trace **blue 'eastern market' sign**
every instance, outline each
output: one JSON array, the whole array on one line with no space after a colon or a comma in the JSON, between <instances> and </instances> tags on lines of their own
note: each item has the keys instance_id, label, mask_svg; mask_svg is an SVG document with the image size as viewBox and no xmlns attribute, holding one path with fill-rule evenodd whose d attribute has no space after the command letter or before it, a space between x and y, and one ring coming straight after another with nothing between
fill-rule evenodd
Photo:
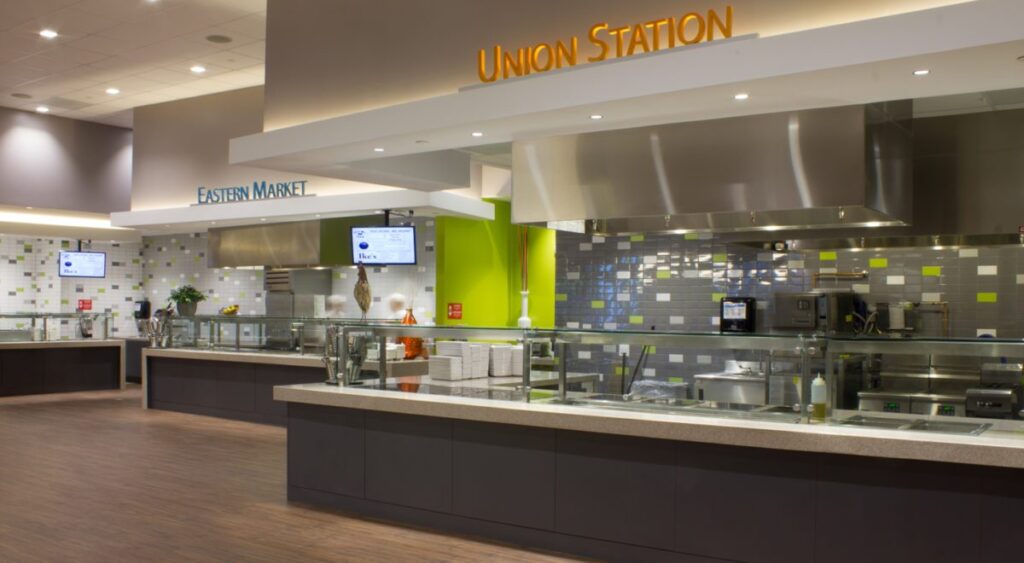
<instances>
[{"instance_id":1,"label":"blue 'eastern market' sign","mask_svg":"<svg viewBox=\"0 0 1024 563\"><path fill-rule=\"evenodd\" d=\"M247 185L229 187L209 188L200 185L197 189L197 205L276 199L281 199L306 196L306 180L299 180L288 182L271 182L255 180L251 186Z\"/></svg>"}]
</instances>

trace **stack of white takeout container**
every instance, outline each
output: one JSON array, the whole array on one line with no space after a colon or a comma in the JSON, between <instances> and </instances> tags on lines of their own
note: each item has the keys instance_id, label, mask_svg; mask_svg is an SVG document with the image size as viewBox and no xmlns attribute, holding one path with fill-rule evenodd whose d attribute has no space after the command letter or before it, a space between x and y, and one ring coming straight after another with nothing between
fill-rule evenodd
<instances>
[{"instance_id":1,"label":"stack of white takeout container","mask_svg":"<svg viewBox=\"0 0 1024 563\"><path fill-rule=\"evenodd\" d=\"M491 347L490 368L490 375L494 377L505 377L513 375L513 347L509 345L494 345Z\"/></svg>"},{"instance_id":2,"label":"stack of white takeout container","mask_svg":"<svg viewBox=\"0 0 1024 563\"><path fill-rule=\"evenodd\" d=\"M470 363L469 378L484 378L488 376L489 361L490 355L490 345L484 344L477 344L475 343L470 345ZM465 374L465 363L463 367Z\"/></svg>"},{"instance_id":3,"label":"stack of white takeout container","mask_svg":"<svg viewBox=\"0 0 1024 563\"><path fill-rule=\"evenodd\" d=\"M428 361L428 374L433 379L449 381L459 380L463 379L462 372L462 358L458 356L453 356L431 355Z\"/></svg>"},{"instance_id":4,"label":"stack of white takeout container","mask_svg":"<svg viewBox=\"0 0 1024 563\"><path fill-rule=\"evenodd\" d=\"M511 375L516 376L522 376L524 371L523 360L523 345L519 344L511 347L512 351L512 358Z\"/></svg>"}]
</instances>

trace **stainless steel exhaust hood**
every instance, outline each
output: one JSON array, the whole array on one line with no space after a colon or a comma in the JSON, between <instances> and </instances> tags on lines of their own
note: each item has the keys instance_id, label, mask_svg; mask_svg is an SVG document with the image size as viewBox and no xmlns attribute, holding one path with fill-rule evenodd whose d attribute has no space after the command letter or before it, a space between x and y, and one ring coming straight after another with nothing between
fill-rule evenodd
<instances>
[{"instance_id":1,"label":"stainless steel exhaust hood","mask_svg":"<svg viewBox=\"0 0 1024 563\"><path fill-rule=\"evenodd\" d=\"M700 231L730 232L833 228L908 224L912 211L911 101L820 109L663 125L513 142L513 177L512 216L515 223L541 223L585 220L588 231L609 234Z\"/></svg>"},{"instance_id":2,"label":"stainless steel exhaust hood","mask_svg":"<svg viewBox=\"0 0 1024 563\"><path fill-rule=\"evenodd\" d=\"M380 225L383 216L341 218L251 226L209 229L207 261L210 268L262 266L273 268L301 268L324 267L352 264L350 241L350 227Z\"/></svg>"}]
</instances>

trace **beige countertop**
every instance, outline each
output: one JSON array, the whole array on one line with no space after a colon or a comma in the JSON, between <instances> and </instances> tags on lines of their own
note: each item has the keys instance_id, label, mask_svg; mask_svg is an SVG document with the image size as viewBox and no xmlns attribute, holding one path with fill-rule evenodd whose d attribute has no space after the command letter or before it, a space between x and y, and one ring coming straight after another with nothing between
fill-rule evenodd
<instances>
[{"instance_id":1,"label":"beige countertop","mask_svg":"<svg viewBox=\"0 0 1024 563\"><path fill-rule=\"evenodd\" d=\"M65 348L124 347L124 340L120 339L82 339L79 340L28 341L18 342L0 342L0 350L5 349L42 349Z\"/></svg>"},{"instance_id":2,"label":"beige countertop","mask_svg":"<svg viewBox=\"0 0 1024 563\"><path fill-rule=\"evenodd\" d=\"M990 431L982 436L972 436L861 428L820 424L796 424L752 419L652 413L599 409L547 403L511 401L378 390L365 387L336 387L318 383L275 387L274 398L281 401L446 418L650 438L820 453L969 464L1024 469L1024 433Z\"/></svg>"},{"instance_id":3,"label":"beige countertop","mask_svg":"<svg viewBox=\"0 0 1024 563\"><path fill-rule=\"evenodd\" d=\"M290 353L255 351L236 351L211 349L174 348L143 348L143 357L159 357L213 361L235 362L290 366L323 368L321 356L312 354L302 355Z\"/></svg>"}]
</instances>

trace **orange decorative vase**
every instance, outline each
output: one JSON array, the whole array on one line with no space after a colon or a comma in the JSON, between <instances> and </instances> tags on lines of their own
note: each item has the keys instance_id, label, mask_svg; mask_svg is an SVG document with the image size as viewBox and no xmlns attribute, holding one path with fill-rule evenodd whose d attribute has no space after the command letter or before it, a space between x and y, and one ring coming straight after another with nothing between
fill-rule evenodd
<instances>
[{"instance_id":1,"label":"orange decorative vase","mask_svg":"<svg viewBox=\"0 0 1024 563\"><path fill-rule=\"evenodd\" d=\"M398 338L400 343L404 344L405 350L404 359L409 360L414 359L423 355L424 351L423 340L419 338L407 337ZM418 324L413 312L412 308L407 308L406 313L401 322L404 325L416 325Z\"/></svg>"}]
</instances>

